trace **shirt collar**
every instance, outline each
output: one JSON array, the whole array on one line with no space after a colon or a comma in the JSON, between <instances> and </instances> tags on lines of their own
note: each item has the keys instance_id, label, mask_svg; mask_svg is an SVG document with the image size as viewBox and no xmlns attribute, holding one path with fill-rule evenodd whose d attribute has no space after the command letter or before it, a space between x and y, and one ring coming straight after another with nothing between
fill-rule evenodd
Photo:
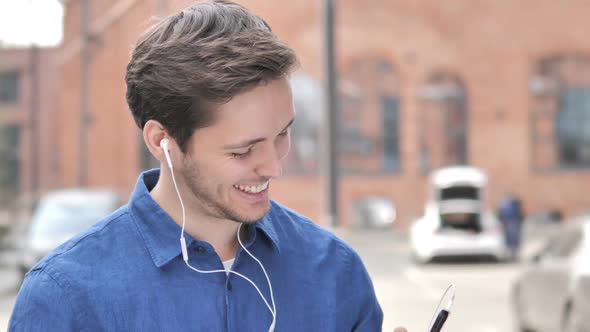
<instances>
[{"instance_id":1,"label":"shirt collar","mask_svg":"<svg viewBox=\"0 0 590 332\"><path fill-rule=\"evenodd\" d=\"M255 223L256 229L260 231L260 233L264 234L269 241L275 248L280 253L279 239L275 227L275 223L273 222L276 217L273 211L276 207L276 205L272 200L270 210L262 219Z\"/></svg>"},{"instance_id":2,"label":"shirt collar","mask_svg":"<svg viewBox=\"0 0 590 332\"><path fill-rule=\"evenodd\" d=\"M134 221L155 265L160 268L181 254L180 239L181 227L155 202L150 194L151 189L155 186L159 178L160 172L158 168L141 173L138 179L129 203L130 208ZM273 222L273 215L272 211L275 207L274 202L271 202L271 210L268 214L255 224L256 233L262 233L274 248L279 249L278 238ZM187 242L187 247L204 243L193 238L189 234L185 233L185 237Z\"/></svg>"},{"instance_id":3,"label":"shirt collar","mask_svg":"<svg viewBox=\"0 0 590 332\"><path fill-rule=\"evenodd\" d=\"M150 190L154 187L158 180L160 174L159 169L154 169L142 173L139 177L129 203L134 221L155 265L159 267L163 266L174 258L181 254L180 243L180 238L181 228L154 200L150 194ZM195 241L186 233L187 245Z\"/></svg>"}]
</instances>

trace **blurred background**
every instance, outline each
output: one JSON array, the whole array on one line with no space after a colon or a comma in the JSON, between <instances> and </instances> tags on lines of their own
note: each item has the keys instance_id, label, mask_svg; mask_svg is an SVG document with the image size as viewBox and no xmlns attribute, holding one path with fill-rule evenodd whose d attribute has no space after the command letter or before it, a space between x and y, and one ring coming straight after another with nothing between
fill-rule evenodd
<instances>
[{"instance_id":1,"label":"blurred background","mask_svg":"<svg viewBox=\"0 0 590 332\"><path fill-rule=\"evenodd\" d=\"M292 149L285 163L286 175L274 184L272 197L344 237L364 257L385 313L384 331L403 324L412 332L425 330L444 290L452 281L457 287L457 300L445 331L590 331L583 318L590 314L588 222L585 214L590 208L590 74L590 4L586 1L517 0L511 1L479 0L415 1L393 0L238 0L267 20L274 32L296 50L302 66L291 78L298 116L292 131ZM140 171L159 166L144 145L125 103L125 70L132 46L140 33L157 19L190 5L193 1L169 0L0 0L0 281L0 330L5 328L22 275L49 250L126 201ZM82 219L80 210L92 212ZM556 292L542 293L547 286Z\"/></svg>"}]
</instances>

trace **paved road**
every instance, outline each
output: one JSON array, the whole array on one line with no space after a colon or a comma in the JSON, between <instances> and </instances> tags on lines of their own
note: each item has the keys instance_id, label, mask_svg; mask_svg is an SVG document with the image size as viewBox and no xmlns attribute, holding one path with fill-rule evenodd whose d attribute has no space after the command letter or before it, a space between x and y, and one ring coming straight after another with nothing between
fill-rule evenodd
<instances>
[{"instance_id":1,"label":"paved road","mask_svg":"<svg viewBox=\"0 0 590 332\"><path fill-rule=\"evenodd\" d=\"M404 237L399 234L372 232L337 231L337 233L354 247L362 257L372 277L377 294L385 315L383 331L392 331L394 327L402 325L410 332L425 332L442 295L450 283L456 284L456 297L455 304L443 331L462 332L513 332L512 317L509 305L509 289L521 267L514 264L480 263L440 263L428 265L417 265L411 260L409 247Z\"/></svg>"},{"instance_id":2,"label":"paved road","mask_svg":"<svg viewBox=\"0 0 590 332\"><path fill-rule=\"evenodd\" d=\"M444 330L451 332L510 332L512 327L508 299L510 285L517 274L520 266L510 264L478 263L461 264L453 263L426 265L415 265L410 258L408 244L403 235L389 232L361 232L350 230L344 231L335 231L356 249L363 259L371 275L381 304L385 314L384 331L392 331L395 326L401 325L406 327L409 332L424 332L427 328L441 296L450 283L454 283L457 289L455 305ZM17 271L0 270L0 331L5 331L19 281Z\"/></svg>"}]
</instances>

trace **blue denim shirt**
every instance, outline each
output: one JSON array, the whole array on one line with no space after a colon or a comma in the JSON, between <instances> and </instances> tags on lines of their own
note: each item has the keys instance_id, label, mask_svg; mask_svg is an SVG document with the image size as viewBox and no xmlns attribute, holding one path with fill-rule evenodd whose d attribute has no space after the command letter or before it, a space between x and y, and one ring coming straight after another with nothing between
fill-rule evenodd
<instances>
[{"instance_id":1,"label":"blue denim shirt","mask_svg":"<svg viewBox=\"0 0 590 332\"><path fill-rule=\"evenodd\" d=\"M180 228L150 196L149 191L157 182L159 171L153 170L141 174L129 203L86 231L63 244L37 264L27 275L19 292L9 325L10 331L268 331L272 318L270 312L252 285L231 273L200 274L189 269L183 261L179 242ZM277 311L276 331L381 331L383 316L368 274L358 255L348 246L329 232L320 228L308 219L272 201L270 211L264 218L248 228L248 239L243 243L264 265L272 282ZM223 269L222 262L210 244L193 238L186 233L190 264L201 270ZM269 291L265 277L259 265L240 248L232 269L252 279L270 302Z\"/></svg>"}]
</instances>

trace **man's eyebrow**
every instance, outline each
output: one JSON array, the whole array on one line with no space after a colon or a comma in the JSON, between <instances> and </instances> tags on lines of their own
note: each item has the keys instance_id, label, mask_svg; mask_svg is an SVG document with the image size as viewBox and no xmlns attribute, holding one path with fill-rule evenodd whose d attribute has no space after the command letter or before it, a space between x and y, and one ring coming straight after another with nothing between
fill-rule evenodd
<instances>
[{"instance_id":1,"label":"man's eyebrow","mask_svg":"<svg viewBox=\"0 0 590 332\"><path fill-rule=\"evenodd\" d=\"M264 141L267 139L263 138L255 138L257 139L248 140L241 142L233 144L230 144L223 146L223 149L229 150L234 149L245 148L262 141Z\"/></svg>"},{"instance_id":2,"label":"man's eyebrow","mask_svg":"<svg viewBox=\"0 0 590 332\"><path fill-rule=\"evenodd\" d=\"M223 146L223 149L229 150L234 149L245 148L255 144L266 140L266 138L256 138L254 139L246 140L238 143L230 144ZM290 120L290 121L284 128L281 132L285 131L287 129L293 124L294 120L294 118Z\"/></svg>"},{"instance_id":3,"label":"man's eyebrow","mask_svg":"<svg viewBox=\"0 0 590 332\"><path fill-rule=\"evenodd\" d=\"M282 132L288 129L293 123L295 119L293 117L290 121L281 131Z\"/></svg>"}]
</instances>

